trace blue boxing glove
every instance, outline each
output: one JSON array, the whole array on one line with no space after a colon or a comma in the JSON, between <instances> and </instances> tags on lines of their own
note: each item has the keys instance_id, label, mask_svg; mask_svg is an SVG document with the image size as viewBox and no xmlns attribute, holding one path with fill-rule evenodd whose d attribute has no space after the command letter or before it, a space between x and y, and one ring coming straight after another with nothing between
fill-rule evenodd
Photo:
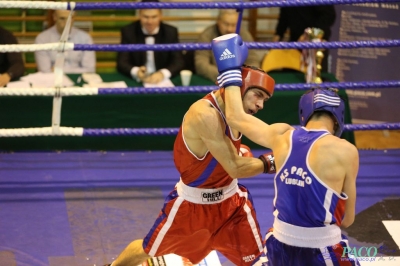
<instances>
[{"instance_id":1,"label":"blue boxing glove","mask_svg":"<svg viewBox=\"0 0 400 266\"><path fill-rule=\"evenodd\" d=\"M212 44L212 49L217 66L218 70L220 74L217 79L218 84L220 87L237 86L242 87L242 82L241 67L244 63L247 57L248 53L248 49L238 34L228 34L213 39Z\"/></svg>"}]
</instances>

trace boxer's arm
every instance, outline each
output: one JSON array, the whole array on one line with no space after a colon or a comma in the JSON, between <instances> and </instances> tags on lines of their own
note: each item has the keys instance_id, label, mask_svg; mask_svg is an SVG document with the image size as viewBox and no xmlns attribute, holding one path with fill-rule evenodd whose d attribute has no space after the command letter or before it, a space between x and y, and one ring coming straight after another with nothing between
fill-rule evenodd
<instances>
[{"instance_id":1,"label":"boxer's arm","mask_svg":"<svg viewBox=\"0 0 400 266\"><path fill-rule=\"evenodd\" d=\"M282 123L278 123L270 125L255 117L244 112L241 97L240 88L235 86L230 86L225 89L225 109L227 122L229 126L240 131L248 138L252 141L264 147L271 148L273 149L275 143L277 143L276 138L292 128L290 125Z\"/></svg>"},{"instance_id":2,"label":"boxer's arm","mask_svg":"<svg viewBox=\"0 0 400 266\"><path fill-rule=\"evenodd\" d=\"M341 150L340 151L338 156L341 163L344 167L346 172L343 187L343 191L348 197L345 204L345 212L344 217L342 221L341 227L345 228L349 226L354 222L355 216L356 190L356 179L358 174L359 164L359 156L357 148L353 145L347 142L340 141L344 144L336 148Z\"/></svg>"},{"instance_id":3,"label":"boxer's arm","mask_svg":"<svg viewBox=\"0 0 400 266\"><path fill-rule=\"evenodd\" d=\"M239 156L238 152L229 138L224 134L225 130L225 126L219 114L214 108L207 108L205 111L204 108L196 112L197 116L192 116L193 119L190 124L196 127L196 131L198 132L199 136L204 144L213 156L222 166L232 178L240 178L251 177L260 174L264 171L264 165L260 159L251 157L243 157Z\"/></svg>"}]
</instances>

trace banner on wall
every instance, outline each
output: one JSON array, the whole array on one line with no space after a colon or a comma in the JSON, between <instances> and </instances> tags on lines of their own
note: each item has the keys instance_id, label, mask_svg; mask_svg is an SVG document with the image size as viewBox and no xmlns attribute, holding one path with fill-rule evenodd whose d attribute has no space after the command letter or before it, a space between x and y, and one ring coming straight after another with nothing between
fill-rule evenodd
<instances>
[{"instance_id":1,"label":"banner on wall","mask_svg":"<svg viewBox=\"0 0 400 266\"><path fill-rule=\"evenodd\" d=\"M400 2L394 2L390 3L368 3L348 5L339 5L335 6L337 16L332 33L331 41L360 41L369 40L373 41L395 39L400 39ZM335 49L330 51L332 58L331 72L335 75L338 80L342 82L400 80L400 47L383 47L377 48ZM346 90L348 95L351 112L354 123L362 123L399 122L400 88L377 88L371 89Z\"/></svg>"}]
</instances>

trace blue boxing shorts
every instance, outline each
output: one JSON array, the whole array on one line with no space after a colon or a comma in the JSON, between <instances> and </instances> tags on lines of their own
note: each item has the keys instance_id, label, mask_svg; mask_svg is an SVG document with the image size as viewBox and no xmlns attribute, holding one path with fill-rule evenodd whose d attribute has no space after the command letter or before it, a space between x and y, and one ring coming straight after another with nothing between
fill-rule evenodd
<instances>
[{"instance_id":1,"label":"blue boxing shorts","mask_svg":"<svg viewBox=\"0 0 400 266\"><path fill-rule=\"evenodd\" d=\"M344 235L342 235L342 241L334 245L320 248L312 248L291 246L281 242L273 236L273 228L266 235L264 246L264 252L253 264L253 266L311 266L353 266L360 265L357 259L346 252L344 252L345 248L349 249L348 241Z\"/></svg>"}]
</instances>

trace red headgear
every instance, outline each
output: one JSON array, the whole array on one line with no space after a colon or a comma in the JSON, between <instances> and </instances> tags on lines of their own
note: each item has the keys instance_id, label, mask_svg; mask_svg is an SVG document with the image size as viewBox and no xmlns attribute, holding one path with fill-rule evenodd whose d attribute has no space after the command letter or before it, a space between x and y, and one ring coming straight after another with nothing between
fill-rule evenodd
<instances>
[{"instance_id":1,"label":"red headgear","mask_svg":"<svg viewBox=\"0 0 400 266\"><path fill-rule=\"evenodd\" d=\"M242 69L242 76L243 84L241 88L242 99L249 89L256 88L260 89L266 92L269 97L272 97L274 90L275 81L265 72L261 69L249 66L243 66Z\"/></svg>"},{"instance_id":2,"label":"red headgear","mask_svg":"<svg viewBox=\"0 0 400 266\"><path fill-rule=\"evenodd\" d=\"M241 87L241 94L243 99L246 93L251 89L257 88L263 90L270 98L273 95L275 82L273 78L269 76L266 72L261 69L251 66L243 65L242 70L242 79L243 83ZM225 92L224 88L220 88L221 96L225 102Z\"/></svg>"}]
</instances>

